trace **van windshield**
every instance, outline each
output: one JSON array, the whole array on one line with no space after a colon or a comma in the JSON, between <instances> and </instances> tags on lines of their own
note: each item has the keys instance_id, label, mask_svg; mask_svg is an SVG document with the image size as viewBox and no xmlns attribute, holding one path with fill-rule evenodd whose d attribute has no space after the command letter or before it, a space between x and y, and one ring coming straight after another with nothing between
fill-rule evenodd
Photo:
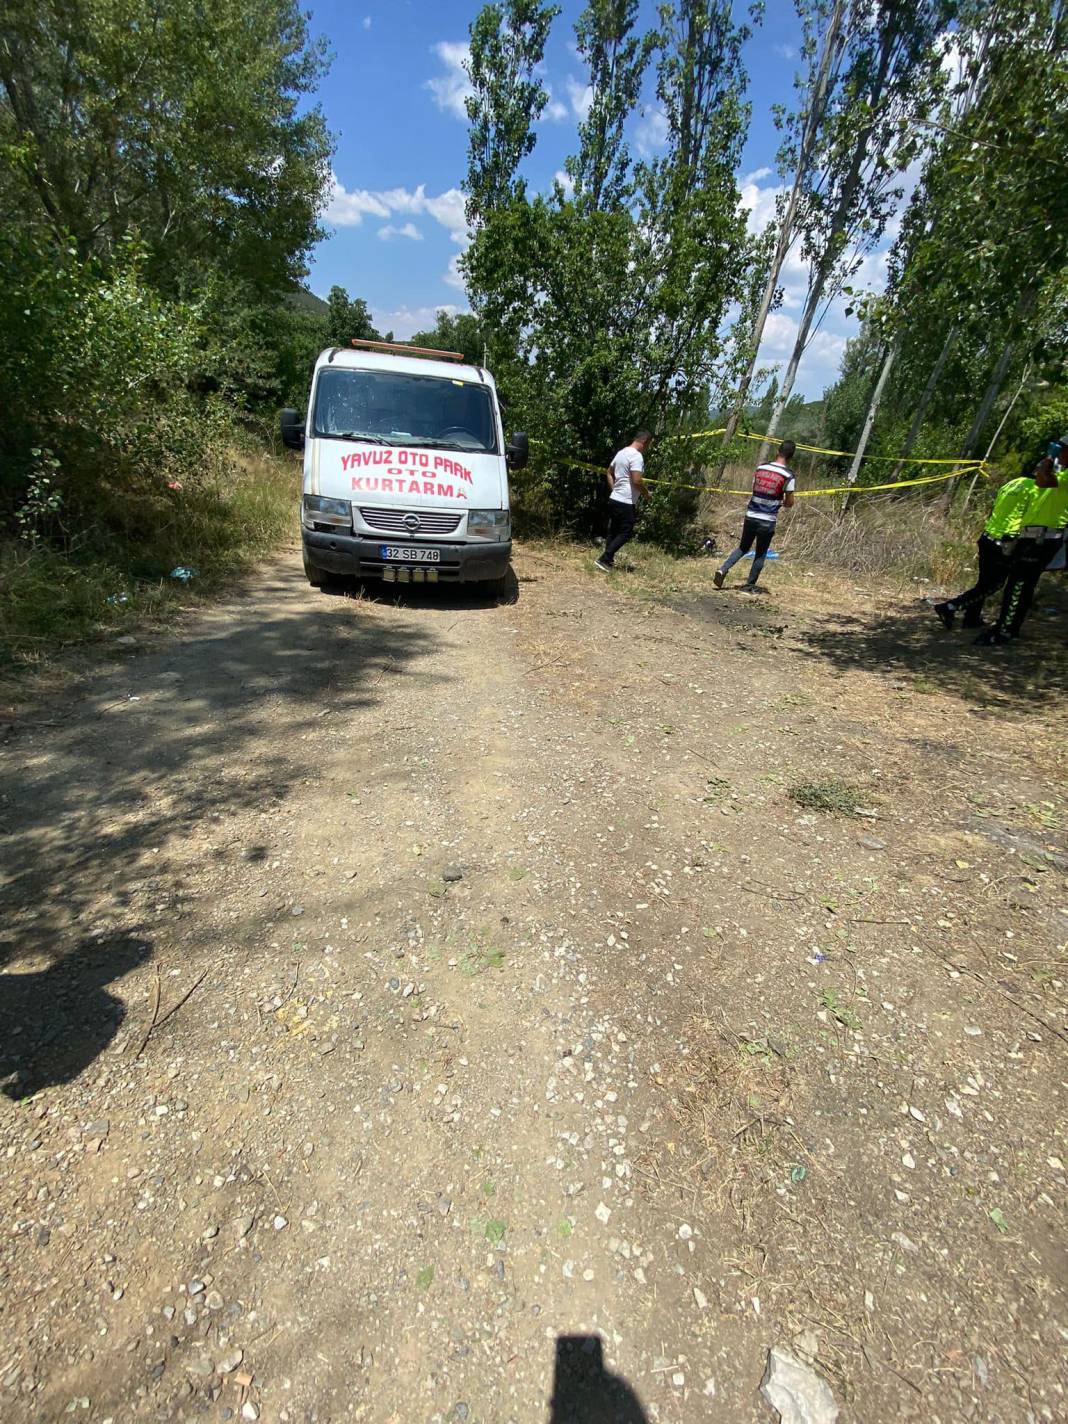
<instances>
[{"instance_id":1,"label":"van windshield","mask_svg":"<svg viewBox=\"0 0 1068 1424\"><path fill-rule=\"evenodd\" d=\"M312 426L315 437L360 440L389 445L422 446L497 454L496 422L490 392L486 386L457 379L340 368L321 369L317 380Z\"/></svg>"}]
</instances>

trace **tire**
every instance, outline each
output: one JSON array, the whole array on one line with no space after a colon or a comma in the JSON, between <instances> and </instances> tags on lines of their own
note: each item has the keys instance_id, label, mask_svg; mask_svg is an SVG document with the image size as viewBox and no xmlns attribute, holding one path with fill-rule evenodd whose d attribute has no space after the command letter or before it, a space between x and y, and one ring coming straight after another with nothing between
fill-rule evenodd
<instances>
[{"instance_id":1,"label":"tire","mask_svg":"<svg viewBox=\"0 0 1068 1424\"><path fill-rule=\"evenodd\" d=\"M499 578L486 581L483 585L490 601L499 605L509 605L518 602L519 593L518 580L514 571L510 566L508 571Z\"/></svg>"},{"instance_id":2,"label":"tire","mask_svg":"<svg viewBox=\"0 0 1068 1424\"><path fill-rule=\"evenodd\" d=\"M305 551L303 555L303 566L306 578L313 588L322 589L329 584L331 577L329 573L311 564Z\"/></svg>"}]
</instances>

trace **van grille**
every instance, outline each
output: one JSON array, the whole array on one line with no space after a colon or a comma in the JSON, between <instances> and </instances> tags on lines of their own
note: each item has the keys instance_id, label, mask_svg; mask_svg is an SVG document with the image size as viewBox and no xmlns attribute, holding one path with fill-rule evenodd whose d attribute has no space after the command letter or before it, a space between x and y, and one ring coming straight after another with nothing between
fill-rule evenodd
<instances>
[{"instance_id":1,"label":"van grille","mask_svg":"<svg viewBox=\"0 0 1068 1424\"><path fill-rule=\"evenodd\" d=\"M448 535L457 531L463 514L422 510L413 510L374 508L360 508L359 512L364 522L369 528L385 532L418 536L427 534ZM418 519L418 523L413 529L403 521L410 515Z\"/></svg>"}]
</instances>

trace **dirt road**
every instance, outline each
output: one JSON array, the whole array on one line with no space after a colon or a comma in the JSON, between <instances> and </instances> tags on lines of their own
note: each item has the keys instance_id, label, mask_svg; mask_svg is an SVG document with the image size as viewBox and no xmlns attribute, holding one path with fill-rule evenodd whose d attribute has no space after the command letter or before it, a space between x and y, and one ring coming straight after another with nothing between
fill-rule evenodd
<instances>
[{"instance_id":1,"label":"dirt road","mask_svg":"<svg viewBox=\"0 0 1068 1424\"><path fill-rule=\"evenodd\" d=\"M606 586L575 555L546 548L519 555L519 601L499 606L454 592L358 599L309 591L293 554L175 635L116 648L62 696L12 715L2 760L1 1098L0 1405L6 1420L526 1421L771 1421L760 1387L771 1347L785 1345L834 1392L843 1421L1051 1420L1065 1417L1065 955L1068 938L1068 812L1056 688L1035 651L993 678L967 653L940 654L922 615L797 584L763 601L709 593L704 565L668 588L639 573Z\"/></svg>"}]
</instances>

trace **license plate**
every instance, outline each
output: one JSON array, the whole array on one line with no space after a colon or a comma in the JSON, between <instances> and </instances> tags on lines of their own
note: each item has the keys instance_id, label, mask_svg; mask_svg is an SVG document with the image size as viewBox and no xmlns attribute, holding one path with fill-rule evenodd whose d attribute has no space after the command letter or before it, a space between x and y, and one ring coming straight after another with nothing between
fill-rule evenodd
<instances>
[{"instance_id":1,"label":"license plate","mask_svg":"<svg viewBox=\"0 0 1068 1424\"><path fill-rule=\"evenodd\" d=\"M435 563L440 562L440 549L416 548L408 546L397 546L381 545L380 550L380 556L385 561L394 561L408 563Z\"/></svg>"}]
</instances>

